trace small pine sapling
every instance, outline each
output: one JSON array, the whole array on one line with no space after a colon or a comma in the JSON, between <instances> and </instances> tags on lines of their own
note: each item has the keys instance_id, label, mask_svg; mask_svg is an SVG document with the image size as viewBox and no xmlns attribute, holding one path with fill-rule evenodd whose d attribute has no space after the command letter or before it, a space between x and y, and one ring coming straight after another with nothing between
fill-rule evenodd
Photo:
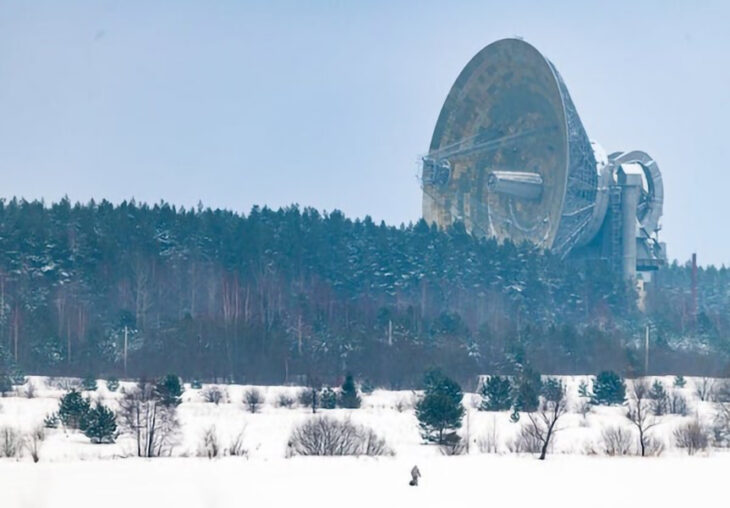
<instances>
[{"instance_id":1,"label":"small pine sapling","mask_svg":"<svg viewBox=\"0 0 730 508\"><path fill-rule=\"evenodd\" d=\"M669 398L667 393L663 385L659 380L655 380L648 394L648 397L651 401L652 410L655 416L662 416L668 412Z\"/></svg>"},{"instance_id":2,"label":"small pine sapling","mask_svg":"<svg viewBox=\"0 0 730 508\"><path fill-rule=\"evenodd\" d=\"M116 423L116 416L112 410L101 404L98 404L87 412L83 419L83 429L85 436L89 438L93 444L113 443L116 437L117 424Z\"/></svg>"},{"instance_id":3,"label":"small pine sapling","mask_svg":"<svg viewBox=\"0 0 730 508\"><path fill-rule=\"evenodd\" d=\"M686 385L686 381L683 375L676 375L674 379L673 385L677 388L684 388Z\"/></svg>"},{"instance_id":4,"label":"small pine sapling","mask_svg":"<svg viewBox=\"0 0 730 508\"><path fill-rule=\"evenodd\" d=\"M88 400L83 398L80 392L73 389L60 398L58 414L59 419L67 428L83 430L82 425L84 417L89 410L90 404Z\"/></svg>"},{"instance_id":5,"label":"small pine sapling","mask_svg":"<svg viewBox=\"0 0 730 508\"><path fill-rule=\"evenodd\" d=\"M361 400L359 395L352 375L348 374L341 388L339 400L339 404L341 408L355 409L359 408L361 404Z\"/></svg>"},{"instance_id":6,"label":"small pine sapling","mask_svg":"<svg viewBox=\"0 0 730 508\"><path fill-rule=\"evenodd\" d=\"M323 409L335 409L337 402L337 396L335 392L329 387L325 387L322 391L320 395L320 407Z\"/></svg>"},{"instance_id":7,"label":"small pine sapling","mask_svg":"<svg viewBox=\"0 0 730 508\"><path fill-rule=\"evenodd\" d=\"M106 382L106 386L108 391L112 392L116 392L118 389L120 385L118 378L114 377L110 377Z\"/></svg>"},{"instance_id":8,"label":"small pine sapling","mask_svg":"<svg viewBox=\"0 0 730 508\"><path fill-rule=\"evenodd\" d=\"M174 374L168 374L155 385L155 393L164 407L177 407L182 402L183 386L178 376Z\"/></svg>"},{"instance_id":9,"label":"small pine sapling","mask_svg":"<svg viewBox=\"0 0 730 508\"><path fill-rule=\"evenodd\" d=\"M612 371L603 371L597 375L593 385L593 392L591 396L591 402L595 405L617 405L624 404L626 400L626 387L624 381L619 375Z\"/></svg>"},{"instance_id":10,"label":"small pine sapling","mask_svg":"<svg viewBox=\"0 0 730 508\"><path fill-rule=\"evenodd\" d=\"M82 387L84 391L96 391L98 387L97 382L95 376L91 375L87 375L82 381Z\"/></svg>"},{"instance_id":11,"label":"small pine sapling","mask_svg":"<svg viewBox=\"0 0 730 508\"><path fill-rule=\"evenodd\" d=\"M512 402L511 392L512 388L509 378L500 376L489 376L482 385L480 391L481 401L478 408L481 411L502 411L510 409Z\"/></svg>"}]
</instances>

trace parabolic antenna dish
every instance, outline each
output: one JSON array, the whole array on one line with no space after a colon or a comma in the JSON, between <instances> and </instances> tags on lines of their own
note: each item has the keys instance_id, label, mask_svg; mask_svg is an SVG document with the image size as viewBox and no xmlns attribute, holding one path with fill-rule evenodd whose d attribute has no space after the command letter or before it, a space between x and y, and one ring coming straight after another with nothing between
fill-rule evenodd
<instances>
[{"instance_id":1,"label":"parabolic antenna dish","mask_svg":"<svg viewBox=\"0 0 730 508\"><path fill-rule=\"evenodd\" d=\"M428 154L423 160L423 213L426 220L444 226L460 219L473 234L511 240L515 242L528 241L559 253L566 253L575 246L590 240L590 235L586 233L593 218L598 192L598 174L593 150L563 81L553 65L531 45L519 39L504 39L488 45L475 56L462 71L448 94L435 127Z\"/></svg>"}]
</instances>

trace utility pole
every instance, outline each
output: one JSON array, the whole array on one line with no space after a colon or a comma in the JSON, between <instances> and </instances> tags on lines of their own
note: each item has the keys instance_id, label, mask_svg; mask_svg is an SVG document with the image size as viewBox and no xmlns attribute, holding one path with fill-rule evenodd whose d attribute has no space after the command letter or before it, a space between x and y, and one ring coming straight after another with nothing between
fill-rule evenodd
<instances>
[{"instance_id":1,"label":"utility pole","mask_svg":"<svg viewBox=\"0 0 730 508\"><path fill-rule=\"evenodd\" d=\"M649 337L650 329L649 324L647 324L645 330L645 354L644 371L644 375L647 376L648 375L649 361Z\"/></svg>"},{"instance_id":2,"label":"utility pole","mask_svg":"<svg viewBox=\"0 0 730 508\"><path fill-rule=\"evenodd\" d=\"M124 335L123 358L123 362L124 376L126 379L127 375L127 364L128 342L128 329L127 325L125 325L124 330Z\"/></svg>"}]
</instances>

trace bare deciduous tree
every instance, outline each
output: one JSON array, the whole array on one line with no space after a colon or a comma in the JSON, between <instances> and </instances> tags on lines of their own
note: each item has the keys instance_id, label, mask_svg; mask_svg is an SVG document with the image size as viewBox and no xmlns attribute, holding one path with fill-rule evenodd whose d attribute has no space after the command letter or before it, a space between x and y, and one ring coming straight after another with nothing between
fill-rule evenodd
<instances>
[{"instance_id":1,"label":"bare deciduous tree","mask_svg":"<svg viewBox=\"0 0 730 508\"><path fill-rule=\"evenodd\" d=\"M200 393L201 396L205 402L212 403L218 405L227 401L227 391L223 389L216 385L212 385L203 389Z\"/></svg>"},{"instance_id":2,"label":"bare deciduous tree","mask_svg":"<svg viewBox=\"0 0 730 508\"><path fill-rule=\"evenodd\" d=\"M539 404L537 411L527 413L529 421L524 428L525 432L532 435L534 439L541 443L539 460L544 460L553 437L559 430L557 426L558 421L566 412L567 408L565 387L561 381L553 378L546 380L543 389L543 393L540 397Z\"/></svg>"},{"instance_id":3,"label":"bare deciduous tree","mask_svg":"<svg viewBox=\"0 0 730 508\"><path fill-rule=\"evenodd\" d=\"M704 377L695 383L695 393L700 401L709 401L712 397L713 388L714 382L711 378Z\"/></svg>"},{"instance_id":4,"label":"bare deciduous tree","mask_svg":"<svg viewBox=\"0 0 730 508\"><path fill-rule=\"evenodd\" d=\"M18 430L12 427L7 426L0 428L0 457L6 457L10 458L18 456L21 451L23 443L22 437L18 431Z\"/></svg>"},{"instance_id":5,"label":"bare deciduous tree","mask_svg":"<svg viewBox=\"0 0 730 508\"><path fill-rule=\"evenodd\" d=\"M141 382L135 387L125 391L119 403L119 419L122 430L132 435L135 439L138 457L155 457L171 453L172 448L175 444L179 428L175 406L167 406L162 403L157 396L154 384L146 382Z\"/></svg>"},{"instance_id":6,"label":"bare deciduous tree","mask_svg":"<svg viewBox=\"0 0 730 508\"><path fill-rule=\"evenodd\" d=\"M212 425L204 430L202 434L198 450L198 456L205 457L211 459L219 457L222 452L217 431L214 425Z\"/></svg>"},{"instance_id":7,"label":"bare deciduous tree","mask_svg":"<svg viewBox=\"0 0 730 508\"><path fill-rule=\"evenodd\" d=\"M633 432L629 429L619 426L604 428L601 434L601 440L603 447L603 452L609 456L616 456L631 455L633 452L634 436Z\"/></svg>"},{"instance_id":8,"label":"bare deciduous tree","mask_svg":"<svg viewBox=\"0 0 730 508\"><path fill-rule=\"evenodd\" d=\"M245 405L250 413L257 413L259 410L261 405L263 405L264 399L263 393L259 389L255 388L251 388L246 390L243 397L243 401Z\"/></svg>"},{"instance_id":9,"label":"bare deciduous tree","mask_svg":"<svg viewBox=\"0 0 730 508\"><path fill-rule=\"evenodd\" d=\"M638 378L633 381L630 391L630 396L629 409L627 413L627 417L632 424L637 428L639 435L639 447L641 456L646 456L647 448L649 441L649 431L659 423L652 414L651 403L649 396L650 387L647 380L643 378Z\"/></svg>"},{"instance_id":10,"label":"bare deciduous tree","mask_svg":"<svg viewBox=\"0 0 730 508\"><path fill-rule=\"evenodd\" d=\"M45 438L45 429L43 425L39 425L29 432L24 440L24 444L32 459L36 464L40 458L40 449Z\"/></svg>"},{"instance_id":11,"label":"bare deciduous tree","mask_svg":"<svg viewBox=\"0 0 730 508\"><path fill-rule=\"evenodd\" d=\"M696 419L677 427L673 433L675 444L678 448L685 449L689 455L693 455L698 452L706 450L709 444L709 431Z\"/></svg>"}]
</instances>

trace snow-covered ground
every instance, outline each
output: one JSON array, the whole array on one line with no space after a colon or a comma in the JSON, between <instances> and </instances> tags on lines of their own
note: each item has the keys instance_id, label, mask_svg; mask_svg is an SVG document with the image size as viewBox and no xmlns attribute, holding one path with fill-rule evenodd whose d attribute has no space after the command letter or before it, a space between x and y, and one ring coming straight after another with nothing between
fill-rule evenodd
<instances>
[{"instance_id":1,"label":"snow-covered ground","mask_svg":"<svg viewBox=\"0 0 730 508\"><path fill-rule=\"evenodd\" d=\"M115 444L93 445L83 434L56 429L49 430L36 465L27 455L19 459L0 459L0 507L53 506L126 506L135 503L150 507L158 501L173 506L285 506L289 504L328 506L399 506L449 506L478 501L526 506L535 501L551 506L637 506L641 503L676 505L723 499L726 489L723 480L730 465L730 453L718 449L691 458L673 445L672 430L697 416L708 424L713 414L712 404L696 400L693 378L681 390L690 402L690 416L663 415L652 436L665 442L666 452L658 458L592 456L589 451L600 449L601 429L610 426L629 426L624 407L597 407L584 417L578 411L577 387L581 377L567 377L570 413L561 420L552 455L544 463L531 456L508 454L508 445L522 425L511 423L507 412L493 413L476 410L477 395L465 395L468 414L461 433L471 441L469 455L443 456L436 446L422 444L413 408L416 393L379 390L363 397L363 407L356 410L322 410L318 412L370 426L386 439L396 456L376 458L310 457L285 458L286 445L292 426L312 416L309 408L275 408L279 393L297 394L298 387L259 387L267 396L261 413L249 414L241 403L245 386L226 386L229 402L218 405L203 402L198 390L187 388L179 412L183 432L171 458L143 459L133 457L131 439L121 436ZM38 395L32 399L17 396L0 399L0 427L11 426L26 432L42 423L44 416L56 410L62 392L45 378L32 377ZM249 458L229 457L213 460L195 457L204 430L214 425L224 447L242 431ZM479 440L497 431L499 454L480 453ZM102 380L97 391L88 395L114 407L119 394L107 391ZM408 488L409 470L416 463L424 476L419 488ZM670 391L673 378L660 378Z\"/></svg>"}]
</instances>

